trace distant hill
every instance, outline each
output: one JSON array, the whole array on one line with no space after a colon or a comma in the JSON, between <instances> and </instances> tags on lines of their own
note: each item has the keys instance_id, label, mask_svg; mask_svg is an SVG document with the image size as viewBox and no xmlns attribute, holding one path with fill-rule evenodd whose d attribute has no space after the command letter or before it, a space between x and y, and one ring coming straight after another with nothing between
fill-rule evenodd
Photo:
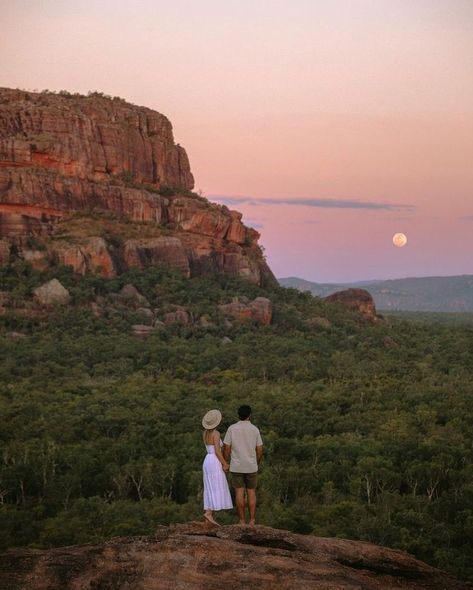
<instances>
[{"instance_id":1,"label":"distant hill","mask_svg":"<svg viewBox=\"0 0 473 590\"><path fill-rule=\"evenodd\" d=\"M338 290L361 285L371 293L378 310L401 311L448 312L473 312L473 275L459 275L461 276L408 278L388 280L368 281L354 283L334 284L315 283L296 277L290 277L277 279L282 286L295 288L304 291L309 291L315 296L324 297Z\"/></svg>"}]
</instances>

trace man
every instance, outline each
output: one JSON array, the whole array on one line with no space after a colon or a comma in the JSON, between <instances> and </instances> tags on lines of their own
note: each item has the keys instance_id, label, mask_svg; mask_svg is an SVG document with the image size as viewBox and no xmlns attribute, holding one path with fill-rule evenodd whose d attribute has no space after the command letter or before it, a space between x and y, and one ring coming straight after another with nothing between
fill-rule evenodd
<instances>
[{"instance_id":1,"label":"man","mask_svg":"<svg viewBox=\"0 0 473 590\"><path fill-rule=\"evenodd\" d=\"M245 512L245 489L247 497L250 518L249 522L250 526L255 526L256 504L256 494L258 465L262 457L263 451L263 444L259 430L250 422L251 408L247 405L242 405L238 410L239 421L229 427L224 439L224 457L227 461L231 456L230 467L231 479L235 492L235 499L240 525L246 525Z\"/></svg>"}]
</instances>

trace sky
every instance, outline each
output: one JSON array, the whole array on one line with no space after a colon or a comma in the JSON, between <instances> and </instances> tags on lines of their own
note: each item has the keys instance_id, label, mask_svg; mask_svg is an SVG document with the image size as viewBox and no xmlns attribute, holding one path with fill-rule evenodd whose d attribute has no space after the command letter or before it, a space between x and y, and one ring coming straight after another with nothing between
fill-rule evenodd
<instances>
[{"instance_id":1,"label":"sky","mask_svg":"<svg viewBox=\"0 0 473 590\"><path fill-rule=\"evenodd\" d=\"M210 199L243 212L243 221L259 230L269 264L277 277L296 276L319 282L342 282L415 276L473 274L473 1L467 0L171 0L0 0L0 86L36 90L102 91L160 111L172 120L175 138L188 152L197 188ZM393 247L392 237L397 231L407 234L408 244L402 248Z\"/></svg>"}]
</instances>

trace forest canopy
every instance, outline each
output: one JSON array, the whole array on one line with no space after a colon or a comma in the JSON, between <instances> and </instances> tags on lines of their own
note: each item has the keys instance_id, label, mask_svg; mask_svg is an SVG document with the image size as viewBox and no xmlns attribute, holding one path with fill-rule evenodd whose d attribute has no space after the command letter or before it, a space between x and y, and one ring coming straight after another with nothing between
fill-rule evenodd
<instances>
[{"instance_id":1,"label":"forest canopy","mask_svg":"<svg viewBox=\"0 0 473 590\"><path fill-rule=\"evenodd\" d=\"M48 547L103 540L112 536L153 533L156 525L202 518L202 446L200 419L207 410L217 406L223 413L222 433L236 418L236 408L249 402L266 447L261 471L258 522L299 532L366 540L411 552L419 558L465 578L473 579L473 329L470 324L407 320L389 317L372 326L341 306L328 305L306 293L277 287L266 291L245 282L219 275L185 280L178 272L160 268L130 272L117 278L79 277L62 267L45 274L25 266L0 270L0 290L9 294L16 306L0 315L0 447L0 547ZM126 283L132 283L153 307L164 313L175 305L184 306L193 321L187 324L159 325L147 338L137 338L130 327L137 323L137 310L118 301L116 295ZM224 318L217 305L239 298L269 297L273 304L273 322L269 327ZM30 300L33 288L55 275L71 292L72 304L51 309L47 315L21 312L22 302ZM218 515L222 522L234 522L234 514Z\"/></svg>"}]
</instances>

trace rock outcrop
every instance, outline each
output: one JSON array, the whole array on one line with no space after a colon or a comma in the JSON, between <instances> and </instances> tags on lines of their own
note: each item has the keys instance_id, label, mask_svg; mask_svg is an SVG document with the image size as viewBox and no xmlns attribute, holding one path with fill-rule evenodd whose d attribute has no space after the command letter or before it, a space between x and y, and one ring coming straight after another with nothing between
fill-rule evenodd
<instances>
[{"instance_id":1,"label":"rock outcrop","mask_svg":"<svg viewBox=\"0 0 473 590\"><path fill-rule=\"evenodd\" d=\"M29 93L17 90L1 89L0 132L0 159L8 167L13 166L22 169L37 167L57 171L61 176L93 181L101 181L112 175L131 174L137 183L161 184L192 189L194 184L188 159L184 149L174 143L171 123L166 117L150 109L138 108L119 99L108 100L97 94L91 97Z\"/></svg>"},{"instance_id":2,"label":"rock outcrop","mask_svg":"<svg viewBox=\"0 0 473 590\"><path fill-rule=\"evenodd\" d=\"M231 303L219 305L219 309L224 315L233 317L240 321L246 321L251 320L260 325L270 325L272 318L272 304L270 300L264 297L258 297L248 303L240 301L238 297L234 297Z\"/></svg>"},{"instance_id":3,"label":"rock outcrop","mask_svg":"<svg viewBox=\"0 0 473 590\"><path fill-rule=\"evenodd\" d=\"M370 293L363 289L352 288L340 291L339 291L324 298L322 300L330 303L339 303L357 312L364 320L375 323L379 319L376 312L374 301Z\"/></svg>"},{"instance_id":4,"label":"rock outcrop","mask_svg":"<svg viewBox=\"0 0 473 590\"><path fill-rule=\"evenodd\" d=\"M0 89L0 265L9 262L11 244L15 244L15 250L39 269L48 264L48 253L80 274L91 272L111 277L130 268L141 268L162 263L177 267L188 276L212 272L222 272L245 278L257 284L275 282L274 277L266 264L258 243L259 233L241 223L241 214L226 207L210 203L204 198L191 192L194 182L185 150L174 142L171 124L166 117L150 109L129 104L118 98L112 99L96 93L87 97L79 95L25 92L20 90ZM104 229L99 216L112 216L123 224L115 223L113 240ZM36 250L30 246L31 239L41 242L42 249ZM79 214L93 223L73 223Z\"/></svg>"},{"instance_id":5,"label":"rock outcrop","mask_svg":"<svg viewBox=\"0 0 473 590\"><path fill-rule=\"evenodd\" d=\"M144 306L147 307L150 305L148 301L136 288L133 284L128 283L122 287L118 295L119 299L125 303L135 305L142 307Z\"/></svg>"},{"instance_id":6,"label":"rock outcrop","mask_svg":"<svg viewBox=\"0 0 473 590\"><path fill-rule=\"evenodd\" d=\"M160 526L153 537L116 538L99 545L74 546L44 551L38 550L14 550L0 556L0 586L6 590L114 589L167 590L173 588L187 590L200 590L204 588L247 590L291 590L295 588L325 590L399 590L465 590L473 588L470 584L461 582L445 573L417 560L408 554L362 542L304 536L260 526L253 529L236 526L213 528L195 523L190 525Z\"/></svg>"},{"instance_id":7,"label":"rock outcrop","mask_svg":"<svg viewBox=\"0 0 473 590\"><path fill-rule=\"evenodd\" d=\"M64 305L68 304L70 300L70 296L69 292L58 280L54 278L34 290L34 295L39 303L44 306L60 305Z\"/></svg>"}]
</instances>

